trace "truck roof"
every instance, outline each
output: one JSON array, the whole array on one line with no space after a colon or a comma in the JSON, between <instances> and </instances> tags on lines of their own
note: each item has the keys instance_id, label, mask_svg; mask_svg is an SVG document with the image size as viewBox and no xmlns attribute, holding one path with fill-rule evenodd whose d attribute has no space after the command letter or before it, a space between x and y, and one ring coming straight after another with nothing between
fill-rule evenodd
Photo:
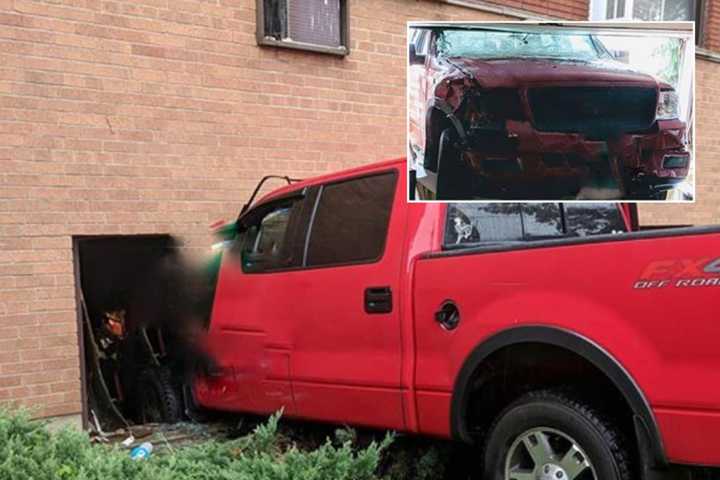
<instances>
[{"instance_id":1,"label":"truck roof","mask_svg":"<svg viewBox=\"0 0 720 480\"><path fill-rule=\"evenodd\" d=\"M394 166L405 169L406 157L399 158L391 159L367 164L307 179L297 182L275 189L261 197L256 203L261 203L273 198L280 196L288 192L297 190L309 185L313 185L360 174L380 170L387 167Z\"/></svg>"}]
</instances>

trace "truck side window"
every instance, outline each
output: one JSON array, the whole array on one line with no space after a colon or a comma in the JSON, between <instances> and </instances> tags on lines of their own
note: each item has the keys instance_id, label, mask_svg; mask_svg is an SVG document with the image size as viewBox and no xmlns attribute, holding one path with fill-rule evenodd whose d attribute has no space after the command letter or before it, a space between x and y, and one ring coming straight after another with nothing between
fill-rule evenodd
<instances>
[{"instance_id":1,"label":"truck side window","mask_svg":"<svg viewBox=\"0 0 720 480\"><path fill-rule=\"evenodd\" d=\"M490 242L519 241L562 236L564 234L559 203L522 204L518 203L451 203L448 207L448 216L445 232L445 246Z\"/></svg>"},{"instance_id":2,"label":"truck side window","mask_svg":"<svg viewBox=\"0 0 720 480\"><path fill-rule=\"evenodd\" d=\"M306 267L353 263L378 261L383 254L396 185L397 176L395 171L324 185L321 189L313 223L310 227L309 243L307 247Z\"/></svg>"},{"instance_id":3,"label":"truck side window","mask_svg":"<svg viewBox=\"0 0 720 480\"><path fill-rule=\"evenodd\" d=\"M625 223L616 204L610 203L583 203L579 204L565 204L565 210L567 229L569 235L580 236L619 233L626 232L626 228Z\"/></svg>"},{"instance_id":4,"label":"truck side window","mask_svg":"<svg viewBox=\"0 0 720 480\"><path fill-rule=\"evenodd\" d=\"M268 208L259 207L259 211L245 220L244 229L236 240L235 253L239 248L243 271L247 273L257 273L299 266L301 262L301 243L303 239L298 237L294 232L303 202L298 198L282 201Z\"/></svg>"},{"instance_id":5,"label":"truck side window","mask_svg":"<svg viewBox=\"0 0 720 480\"><path fill-rule=\"evenodd\" d=\"M522 215L524 235L525 239L536 239L549 238L563 236L564 232L561 212L559 203L532 203L530 204L522 204Z\"/></svg>"},{"instance_id":6,"label":"truck side window","mask_svg":"<svg viewBox=\"0 0 720 480\"><path fill-rule=\"evenodd\" d=\"M445 245L458 245L466 243L472 243L523 240L522 225L519 204L511 203L492 204L472 203L453 203L448 205L448 218L445 231Z\"/></svg>"}]
</instances>

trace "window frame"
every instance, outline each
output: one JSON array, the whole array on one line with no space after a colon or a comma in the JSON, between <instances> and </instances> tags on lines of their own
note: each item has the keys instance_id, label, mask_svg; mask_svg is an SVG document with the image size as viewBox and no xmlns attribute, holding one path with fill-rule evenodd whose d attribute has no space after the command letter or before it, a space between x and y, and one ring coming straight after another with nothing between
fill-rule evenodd
<instances>
[{"instance_id":1,"label":"window frame","mask_svg":"<svg viewBox=\"0 0 720 480\"><path fill-rule=\"evenodd\" d=\"M593 21L633 21L638 20L633 17L634 4L635 0L624 0L624 11L622 15L611 18L607 18L607 10L608 2L614 1L616 11L619 0L590 0L589 5L589 18ZM695 44L701 47L704 43L704 33L705 21L707 17L706 12L707 0L694 0L693 19L682 21L691 21L695 22Z\"/></svg>"},{"instance_id":2,"label":"window frame","mask_svg":"<svg viewBox=\"0 0 720 480\"><path fill-rule=\"evenodd\" d=\"M453 251L469 249L480 249L488 247L507 246L513 246L519 249L539 243L551 241L559 241L575 239L588 239L586 238L607 235L619 235L610 233L606 234L599 234L580 236L568 233L568 224L567 219L566 206L564 202L547 202L559 205L560 220L562 227L564 233L560 235L542 236L537 235L528 237L523 226L523 239L517 240L493 240L483 241L469 245L464 245L448 244L446 241L446 232L448 225L450 207L452 203L466 203L464 202L449 202L444 205L444 210L441 216L441 227L440 231L441 241L441 251ZM628 226L620 206L617 203L614 207L625 229L624 234L629 233ZM520 209L521 223L523 213ZM518 202L518 204L522 207L522 202Z\"/></svg>"},{"instance_id":3,"label":"window frame","mask_svg":"<svg viewBox=\"0 0 720 480\"><path fill-rule=\"evenodd\" d=\"M269 213L275 210L277 206L281 205L286 202L294 200L295 201L306 202L309 198L313 199L314 192L312 187L304 187L304 188L287 193L279 197L258 204L249 210L238 219L238 223L242 223L247 218L257 214L258 211L268 209L260 218L265 218ZM249 275L274 273L295 270L302 267L302 265L285 267L272 268L259 271L251 271L246 269L242 259L243 250L240 250L239 254L240 266L243 274ZM239 231L233 240L233 244L230 248L231 255L238 257L238 252L235 251L235 243L241 233ZM297 221L305 223L304 211L300 212L301 218ZM288 226L289 228L292 219L289 217ZM286 230L286 234L291 233ZM304 249L304 240L302 246Z\"/></svg>"},{"instance_id":4,"label":"window frame","mask_svg":"<svg viewBox=\"0 0 720 480\"><path fill-rule=\"evenodd\" d=\"M277 39L265 35L265 15L264 0L256 0L256 41L259 46L264 46L285 48L333 55L343 57L349 55L350 51L349 18L349 0L339 0L340 4L340 33L341 45L338 47L302 42L289 39Z\"/></svg>"},{"instance_id":5,"label":"window frame","mask_svg":"<svg viewBox=\"0 0 720 480\"><path fill-rule=\"evenodd\" d=\"M238 221L250 216L259 210L267 208L271 210L276 206L294 198L304 202L311 202L303 207L300 228L300 232L304 233L301 247L302 255L300 265L259 271L246 271L241 259L240 264L243 275L257 275L290 272L301 270L308 270L370 264L377 263L383 260L387 249L388 239L392 218L396 203L401 196L398 194L399 172L397 168L391 168L339 179L323 183L305 186L301 189L286 193L281 196L258 204L246 212ZM322 196L323 187L376 176L385 174L392 174L394 182L391 204L382 248L378 257L372 259L312 266L307 266L307 254L318 205ZM307 207L310 215L305 216Z\"/></svg>"}]
</instances>

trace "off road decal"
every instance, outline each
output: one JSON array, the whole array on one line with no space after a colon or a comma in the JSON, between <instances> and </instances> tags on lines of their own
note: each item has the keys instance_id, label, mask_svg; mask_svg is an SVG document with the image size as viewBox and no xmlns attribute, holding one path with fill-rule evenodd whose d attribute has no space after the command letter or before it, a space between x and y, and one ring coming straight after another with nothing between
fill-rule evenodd
<instances>
[{"instance_id":1,"label":"off road decal","mask_svg":"<svg viewBox=\"0 0 720 480\"><path fill-rule=\"evenodd\" d=\"M720 258L707 257L698 259L683 259L661 260L652 262L645 267L638 280L634 283L633 288L638 289L663 288L670 287L680 288L720 286Z\"/></svg>"}]
</instances>

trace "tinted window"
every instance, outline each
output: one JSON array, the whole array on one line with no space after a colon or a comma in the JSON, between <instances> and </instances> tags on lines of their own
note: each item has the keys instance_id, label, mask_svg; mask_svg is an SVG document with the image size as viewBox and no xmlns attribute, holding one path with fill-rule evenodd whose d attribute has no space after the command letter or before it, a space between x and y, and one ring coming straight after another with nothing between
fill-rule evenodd
<instances>
[{"instance_id":1,"label":"tinted window","mask_svg":"<svg viewBox=\"0 0 720 480\"><path fill-rule=\"evenodd\" d=\"M306 262L306 266L317 266L378 260L383 253L394 194L396 181L396 173L387 173L340 182L323 186L319 198L318 203L310 233Z\"/></svg>"},{"instance_id":2,"label":"tinted window","mask_svg":"<svg viewBox=\"0 0 720 480\"><path fill-rule=\"evenodd\" d=\"M615 204L609 203L584 203L580 204L569 204L565 205L565 211L568 234L578 236L618 233L626 231L625 224L619 210Z\"/></svg>"},{"instance_id":3,"label":"tinted window","mask_svg":"<svg viewBox=\"0 0 720 480\"><path fill-rule=\"evenodd\" d=\"M526 238L544 238L562 236L564 233L560 205L556 203L535 203L533 204L522 204L522 211L523 227Z\"/></svg>"},{"instance_id":4,"label":"tinted window","mask_svg":"<svg viewBox=\"0 0 720 480\"><path fill-rule=\"evenodd\" d=\"M448 205L448 218L445 231L445 245L458 245L470 243L509 241L518 241L559 236L563 235L562 217L559 204L553 203L525 204L513 203L453 203Z\"/></svg>"},{"instance_id":5,"label":"tinted window","mask_svg":"<svg viewBox=\"0 0 720 480\"><path fill-rule=\"evenodd\" d=\"M254 273L300 266L302 261L302 250L304 235L300 222L302 217L301 213L304 202L301 198L283 200L270 206L260 206L243 220L243 230L236 240L236 245L233 251L237 254L239 249L244 272Z\"/></svg>"},{"instance_id":6,"label":"tinted window","mask_svg":"<svg viewBox=\"0 0 720 480\"><path fill-rule=\"evenodd\" d=\"M473 243L499 241L522 240L522 227L519 204L490 204L468 203L458 203L448 205L448 219L445 234L445 245L459 245L465 243Z\"/></svg>"}]
</instances>

